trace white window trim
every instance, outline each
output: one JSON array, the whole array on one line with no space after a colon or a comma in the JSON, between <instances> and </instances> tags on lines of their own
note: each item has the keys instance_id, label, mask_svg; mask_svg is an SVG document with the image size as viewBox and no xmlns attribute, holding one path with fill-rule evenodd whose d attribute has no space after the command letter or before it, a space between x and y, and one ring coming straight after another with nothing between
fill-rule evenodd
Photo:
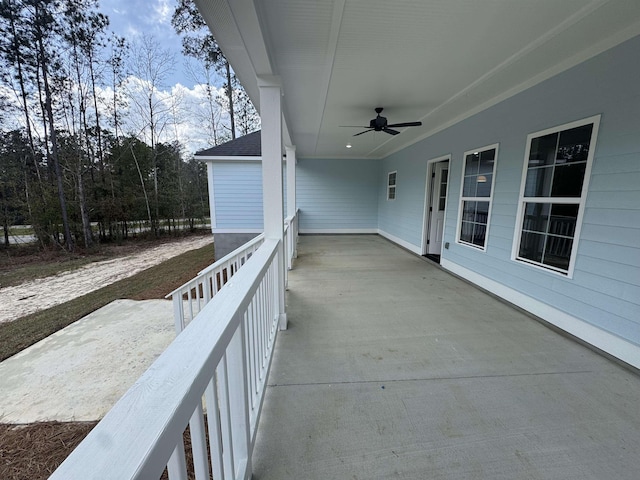
<instances>
[{"instance_id":1,"label":"white window trim","mask_svg":"<svg viewBox=\"0 0 640 480\"><path fill-rule=\"evenodd\" d=\"M397 197L397 170L393 171L388 172L387 179L387 201L394 201ZM394 185L390 185L390 178L392 174L395 174L395 181ZM394 198L390 198L390 193L392 187L394 190Z\"/></svg>"},{"instance_id":2,"label":"white window trim","mask_svg":"<svg viewBox=\"0 0 640 480\"><path fill-rule=\"evenodd\" d=\"M511 260L519 264L564 278L573 278L585 208L588 189L596 146L601 115L597 115L587 118L528 134L523 164L521 184L511 256ZM586 164L581 196L577 203L573 197L569 200L563 197L549 197L549 201L535 202L539 197L524 197L528 163L532 139L586 125L593 124L590 146ZM569 267L567 271L534 262L528 259L518 257L518 253L521 239L524 210L524 203L565 203L578 205L578 212L569 263Z\"/></svg>"},{"instance_id":3,"label":"white window trim","mask_svg":"<svg viewBox=\"0 0 640 480\"><path fill-rule=\"evenodd\" d=\"M489 232L491 221L491 216L493 204L493 199L499 151L499 143L489 145L465 151L462 159L462 163L458 214L456 228L456 243L463 246L471 248L477 251L486 252L489 238ZM476 153L480 153L491 149L495 149L495 154L492 174L491 193L489 197L463 197L466 160L467 155ZM461 241L460 237L462 225L462 221L463 199L469 201L476 201L489 202L489 206L487 218L487 225L485 235L485 245L481 247L477 245Z\"/></svg>"}]
</instances>

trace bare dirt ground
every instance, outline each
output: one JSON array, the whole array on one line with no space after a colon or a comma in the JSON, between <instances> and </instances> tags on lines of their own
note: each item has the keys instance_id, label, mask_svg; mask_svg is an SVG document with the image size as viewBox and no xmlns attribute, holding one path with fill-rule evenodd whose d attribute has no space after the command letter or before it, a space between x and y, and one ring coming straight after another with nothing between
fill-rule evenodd
<instances>
[{"instance_id":1,"label":"bare dirt ground","mask_svg":"<svg viewBox=\"0 0 640 480\"><path fill-rule=\"evenodd\" d=\"M214 238L208 236L188 237L180 240L164 243L158 246L125 256L89 264L78 269L8 287L0 288L0 323L13 321L24 316L68 301L96 290L158 264L166 260L189 250L200 248L212 242Z\"/></svg>"}]
</instances>

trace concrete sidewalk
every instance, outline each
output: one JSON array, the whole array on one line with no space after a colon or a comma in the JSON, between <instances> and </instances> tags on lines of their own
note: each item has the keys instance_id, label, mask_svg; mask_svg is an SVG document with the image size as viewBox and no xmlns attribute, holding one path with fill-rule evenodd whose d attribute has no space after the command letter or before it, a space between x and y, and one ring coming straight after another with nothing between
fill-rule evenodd
<instances>
[{"instance_id":1,"label":"concrete sidewalk","mask_svg":"<svg viewBox=\"0 0 640 480\"><path fill-rule=\"evenodd\" d=\"M116 300L10 358L0 363L0 423L29 423L54 420L61 421L81 421L100 420L106 413L164 350L175 337L171 302L167 300L148 300L144 301Z\"/></svg>"},{"instance_id":2,"label":"concrete sidewalk","mask_svg":"<svg viewBox=\"0 0 640 480\"><path fill-rule=\"evenodd\" d=\"M288 308L289 329L279 333L253 459L254 480L312 479L608 479L640 479L640 377L449 274L377 236L305 236L300 239L298 260L289 277Z\"/></svg>"}]
</instances>

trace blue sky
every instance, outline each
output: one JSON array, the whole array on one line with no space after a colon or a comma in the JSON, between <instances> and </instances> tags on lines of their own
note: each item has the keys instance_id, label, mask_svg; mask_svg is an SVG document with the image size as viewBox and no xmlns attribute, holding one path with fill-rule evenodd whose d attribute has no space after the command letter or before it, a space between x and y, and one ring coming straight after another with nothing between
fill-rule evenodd
<instances>
[{"instance_id":1,"label":"blue sky","mask_svg":"<svg viewBox=\"0 0 640 480\"><path fill-rule=\"evenodd\" d=\"M146 33L153 36L163 47L175 53L176 57L175 71L169 80L170 86L179 83L188 87L193 87L194 83L184 72L184 58L181 53L181 41L174 31L171 25L171 17L176 4L175 0L100 0L100 10L109 16L110 22L109 30L132 41Z\"/></svg>"}]
</instances>

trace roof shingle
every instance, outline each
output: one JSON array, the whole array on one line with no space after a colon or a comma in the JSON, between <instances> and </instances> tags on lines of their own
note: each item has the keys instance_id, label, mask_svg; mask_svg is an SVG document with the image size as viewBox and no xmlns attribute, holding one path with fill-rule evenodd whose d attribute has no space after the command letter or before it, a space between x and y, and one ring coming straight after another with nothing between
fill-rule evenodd
<instances>
[{"instance_id":1,"label":"roof shingle","mask_svg":"<svg viewBox=\"0 0 640 480\"><path fill-rule=\"evenodd\" d=\"M211 148L197 152L194 156L199 157L232 157L236 156L249 157L253 156L257 157L261 157L261 132L259 129L258 131L251 133Z\"/></svg>"}]
</instances>

